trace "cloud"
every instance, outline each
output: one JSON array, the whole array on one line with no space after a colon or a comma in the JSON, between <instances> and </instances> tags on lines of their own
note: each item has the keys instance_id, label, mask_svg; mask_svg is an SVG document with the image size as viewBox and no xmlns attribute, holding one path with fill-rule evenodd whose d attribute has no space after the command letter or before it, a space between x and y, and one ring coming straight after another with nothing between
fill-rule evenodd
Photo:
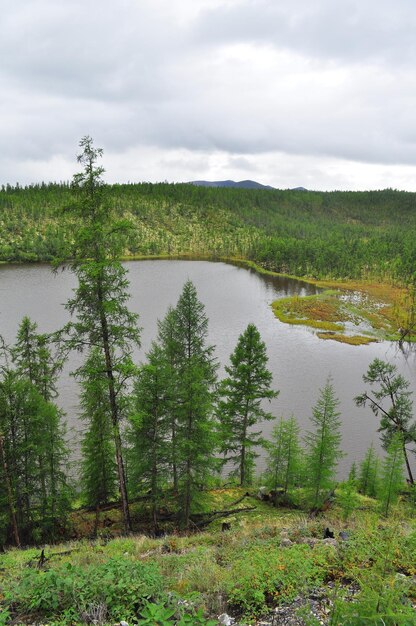
<instances>
[{"instance_id":1,"label":"cloud","mask_svg":"<svg viewBox=\"0 0 416 626\"><path fill-rule=\"evenodd\" d=\"M370 180L379 181L372 168L382 173L386 166L401 184L409 180L408 168L416 168L416 86L414 81L416 6L409 0L369 0L363 4L353 0L293 0L289 3L270 0L122 0L116 3L109 0L22 0L18 3L7 0L3 9L0 81L0 182L33 182L33 177L65 179L81 137L89 133L105 151L105 160L114 165L124 181L128 171L140 180L140 171L151 180L207 178L209 173L220 178L244 177L268 167L270 155L284 155L288 165L306 159L308 175L331 184L347 185L361 184L355 170L364 166ZM264 172L268 185L292 186L271 178ZM128 163L135 155L150 159L149 163ZM324 176L320 161L333 175ZM307 183L300 178L294 186Z\"/></svg>"}]
</instances>

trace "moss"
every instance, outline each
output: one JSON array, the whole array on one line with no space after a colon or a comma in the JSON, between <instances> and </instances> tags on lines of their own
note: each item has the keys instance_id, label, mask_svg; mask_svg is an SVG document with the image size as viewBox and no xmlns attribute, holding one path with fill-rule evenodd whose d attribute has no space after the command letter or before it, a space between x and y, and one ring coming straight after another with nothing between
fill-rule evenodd
<instances>
[{"instance_id":1,"label":"moss","mask_svg":"<svg viewBox=\"0 0 416 626\"><path fill-rule=\"evenodd\" d=\"M352 336L343 334L339 334L332 332L320 332L316 334L320 338L325 340L330 339L338 342L356 346L357 345L367 345L370 343L379 341L376 338L359 335L354 335Z\"/></svg>"}]
</instances>

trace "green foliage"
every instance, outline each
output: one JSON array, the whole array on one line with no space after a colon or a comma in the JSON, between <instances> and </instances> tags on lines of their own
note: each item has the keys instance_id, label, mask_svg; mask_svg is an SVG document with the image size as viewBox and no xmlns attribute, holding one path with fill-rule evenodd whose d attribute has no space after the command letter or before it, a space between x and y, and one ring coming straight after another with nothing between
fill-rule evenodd
<instances>
[{"instance_id":1,"label":"green foliage","mask_svg":"<svg viewBox=\"0 0 416 626\"><path fill-rule=\"evenodd\" d=\"M221 428L222 442L222 448L226 455L226 460L230 460L238 466L240 485L250 484L253 477L254 462L257 455L253 449L263 442L260 432L253 432L252 427L264 420L270 420L274 417L262 408L261 402L266 399L270 400L276 397L279 392L271 390L272 374L267 368L268 359L265 344L261 339L259 332L254 324L249 324L244 332L239 337L236 348L230 357L231 365L225 367L228 377L221 381L219 392L222 399L219 403L218 410Z\"/></svg>"},{"instance_id":2,"label":"green foliage","mask_svg":"<svg viewBox=\"0 0 416 626\"><path fill-rule=\"evenodd\" d=\"M199 626L216 626L217 620L208 620L204 617L202 609L183 612L180 611L180 607L176 606L166 606L158 604L147 603L145 607L140 613L143 618L138 621L138 624L145 626ZM178 613L182 613L179 617L178 618Z\"/></svg>"},{"instance_id":3,"label":"green foliage","mask_svg":"<svg viewBox=\"0 0 416 626\"><path fill-rule=\"evenodd\" d=\"M380 508L382 513L386 518L389 514L392 506L397 502L399 493L404 486L403 463L403 435L399 432L393 436L387 449L387 454L383 462L382 472L378 496L380 500Z\"/></svg>"},{"instance_id":4,"label":"green foliage","mask_svg":"<svg viewBox=\"0 0 416 626\"><path fill-rule=\"evenodd\" d=\"M416 255L416 227L415 194L390 190L363 192L300 192L288 190L261 190L206 188L183 184L142 184L102 185L99 191L108 208L116 210L121 220L128 219L133 226L124 243L125 254L142 255L177 255L184 254L243 257L255 261L267 269L302 276L345 278L403 278L413 274ZM73 231L77 229L82 216L80 212L62 211L63 207L73 206L79 199L79 186L90 184L87 177L76 179L77 185L39 184L23 188L7 186L0 190L0 260L23 261L50 260L57 257L70 256L74 240Z\"/></svg>"},{"instance_id":5,"label":"green foliage","mask_svg":"<svg viewBox=\"0 0 416 626\"><path fill-rule=\"evenodd\" d=\"M280 418L279 422L273 429L270 441L265 442L265 446L268 453L267 472L267 479L271 489L283 488L285 494L291 488L298 484L302 468L301 455L302 453L299 441L299 434L300 430L296 420L293 416L287 420Z\"/></svg>"},{"instance_id":6,"label":"green foliage","mask_svg":"<svg viewBox=\"0 0 416 626\"><path fill-rule=\"evenodd\" d=\"M153 344L151 350L147 355L148 363L140 368L135 383L132 401L134 412L130 418L130 432L129 436L131 447L129 456L130 460L130 488L134 496L143 491L148 493L152 506L153 531L157 531L157 505L162 495L162 491L170 479L171 451L170 439L171 429L170 415L171 401L169 394L172 373L165 354L158 344Z\"/></svg>"},{"instance_id":7,"label":"green foliage","mask_svg":"<svg viewBox=\"0 0 416 626\"><path fill-rule=\"evenodd\" d=\"M97 348L92 348L84 367L85 371L89 372L89 376L83 376L81 382L81 394L80 401L82 409L81 418L88 426L81 443L82 458L81 469L81 479L82 493L85 503L89 506L99 507L116 497L117 489L117 470L115 460L115 450L110 407L108 397L108 384L106 378L105 366L102 356Z\"/></svg>"},{"instance_id":8,"label":"green foliage","mask_svg":"<svg viewBox=\"0 0 416 626\"><path fill-rule=\"evenodd\" d=\"M382 434L381 436L383 447L387 450L393 437L397 432L401 433L403 453L410 482L414 482L407 451L409 445L415 453L416 437L416 422L412 422L413 418L413 404L411 398L411 392L407 391L410 384L397 371L397 367L393 365L376 358L370 365L367 372L363 377L364 382L377 387L371 393L365 392L361 395L356 397L355 401L358 406L366 406L367 402L375 415L380 417L380 425L379 430ZM389 406L385 407L385 401Z\"/></svg>"},{"instance_id":9,"label":"green foliage","mask_svg":"<svg viewBox=\"0 0 416 626\"><path fill-rule=\"evenodd\" d=\"M360 464L359 471L358 486L358 490L363 494L373 498L377 497L379 474L379 459L375 453L373 442L370 447L369 447L363 460Z\"/></svg>"},{"instance_id":10,"label":"green foliage","mask_svg":"<svg viewBox=\"0 0 416 626\"><path fill-rule=\"evenodd\" d=\"M275 604L292 601L295 597L312 586L322 584L325 574L325 565L328 559L332 560L331 551L327 546L317 546L312 550L307 545L296 545L280 550L277 545L271 542L266 545L258 544L251 545L240 555L235 555L230 576L230 582L228 591L230 603L235 606L247 616L259 615L265 611L268 603Z\"/></svg>"},{"instance_id":11,"label":"green foliage","mask_svg":"<svg viewBox=\"0 0 416 626\"><path fill-rule=\"evenodd\" d=\"M340 414L335 410L339 403L335 396L333 386L329 379L324 388L320 390L320 395L314 408L311 420L316 429L305 436L306 452L306 469L308 480L308 487L310 494L310 504L313 509L320 507L328 493L334 486L335 480L335 471L339 460L342 455L340 447L341 440L340 429L341 421Z\"/></svg>"},{"instance_id":12,"label":"green foliage","mask_svg":"<svg viewBox=\"0 0 416 626\"><path fill-rule=\"evenodd\" d=\"M170 625L174 622L170 619L174 616L176 609L171 607L164 607L166 606L151 603L147 603L145 607L140 612L142 619L137 622L143 626L165 626Z\"/></svg>"},{"instance_id":13,"label":"green foliage","mask_svg":"<svg viewBox=\"0 0 416 626\"><path fill-rule=\"evenodd\" d=\"M108 415L110 415L117 468L118 482L125 530L131 530L120 423L125 415L127 381L136 373L131 357L133 345L140 345L140 330L137 324L138 315L129 311L127 304L129 298L127 272L119 261L128 227L127 222L116 219L106 200L101 176L104 170L96 164L103 150L94 148L92 139L87 136L80 141L82 151L77 160L84 165L83 171L74 176L73 185L77 196L71 208L72 213L80 218L73 247L71 266L78 280L78 285L72 298L67 302L66 307L74 318L57 334L68 350L85 351L94 349L94 354L74 373L83 381L90 385L100 381L100 394L93 397L100 403L95 408L89 405L89 409L95 416L95 441L97 436L105 439L105 432L108 428ZM100 421L99 414L104 403L105 409ZM86 459L85 464L91 465L90 460Z\"/></svg>"},{"instance_id":14,"label":"green foliage","mask_svg":"<svg viewBox=\"0 0 416 626\"><path fill-rule=\"evenodd\" d=\"M375 526L368 532L357 535L345 549L344 558L346 562L352 557L354 565L349 572L361 590L352 602L335 601L331 623L337 624L341 623L346 626L364 626L368 624L392 626L410 626L414 621L414 610L408 598L411 594L411 579L398 572L399 564L398 559L402 560L401 566L406 567L405 562L413 563L416 556L416 544L414 534L404 539L398 527L382 528Z\"/></svg>"},{"instance_id":15,"label":"green foliage","mask_svg":"<svg viewBox=\"0 0 416 626\"><path fill-rule=\"evenodd\" d=\"M121 615L125 620L133 619L149 600L160 600L163 596L163 580L156 564L136 562L112 558L98 565L77 568L69 564L48 571L28 570L24 572L18 585L11 588L5 587L5 596L8 603L12 604L15 611L26 611L33 615L42 614L45 619L62 619L71 615L67 622L81 621L93 606L100 605L104 607L107 616L110 620L119 621Z\"/></svg>"},{"instance_id":16,"label":"green foliage","mask_svg":"<svg viewBox=\"0 0 416 626\"><path fill-rule=\"evenodd\" d=\"M36 325L25 317L20 325L16 344L10 351L15 367L9 365L6 350L4 364L0 371L0 434L3 448L0 469L0 541L7 543L13 534L15 543L41 541L56 539L66 526L66 519L70 503L70 491L64 470L68 455L62 422L62 413L50 399L54 394L55 376L53 371L54 363L50 353L46 337L36 333Z\"/></svg>"},{"instance_id":17,"label":"green foliage","mask_svg":"<svg viewBox=\"0 0 416 626\"><path fill-rule=\"evenodd\" d=\"M340 506L342 510L342 517L345 522L348 520L352 513L357 507L359 502L359 497L356 490L356 485L354 480L348 479L348 481L342 484L337 495L337 501Z\"/></svg>"},{"instance_id":18,"label":"green foliage","mask_svg":"<svg viewBox=\"0 0 416 626\"><path fill-rule=\"evenodd\" d=\"M214 347L206 345L208 330L208 321L204 306L198 299L195 287L191 281L186 281L176 307L171 315L173 323L173 353L174 357L172 370L173 386L175 397L174 415L175 423L175 448L178 482L178 500L182 526L188 527L192 503L199 490L216 466L214 455L217 445L216 431L213 414L214 390L216 379L217 362L213 356Z\"/></svg>"}]
</instances>

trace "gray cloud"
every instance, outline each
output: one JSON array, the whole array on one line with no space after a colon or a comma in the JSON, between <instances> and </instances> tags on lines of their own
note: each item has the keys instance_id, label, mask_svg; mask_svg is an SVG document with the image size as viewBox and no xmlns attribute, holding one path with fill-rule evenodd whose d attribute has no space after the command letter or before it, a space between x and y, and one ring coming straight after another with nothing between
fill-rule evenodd
<instances>
[{"instance_id":1,"label":"gray cloud","mask_svg":"<svg viewBox=\"0 0 416 626\"><path fill-rule=\"evenodd\" d=\"M182 181L223 167L223 178L260 171L261 156L286 154L288 159L307 156L311 175L321 179L324 175L316 160L409 166L416 167L416 87L414 75L416 6L409 0L339 0L295 0L280 3L273 0L150 0L113 2L109 0L23 0L6 3L3 9L0 81L0 183L35 176L63 179L74 157L80 136L91 134L117 167L133 155L152 155L148 173L158 179L171 179L169 167Z\"/></svg>"},{"instance_id":2,"label":"gray cloud","mask_svg":"<svg viewBox=\"0 0 416 626\"><path fill-rule=\"evenodd\" d=\"M225 9L209 9L200 14L196 31L196 39L206 41L210 46L214 40L225 44L232 42L248 42L260 45L268 43L279 49L283 48L326 59L348 62L378 61L405 64L414 62L416 54L414 32L416 24L416 15L413 0L367 0L363 2L359 0L321 0L315 3L308 0L292 0L288 2L271 2L267 0L244 0Z\"/></svg>"}]
</instances>

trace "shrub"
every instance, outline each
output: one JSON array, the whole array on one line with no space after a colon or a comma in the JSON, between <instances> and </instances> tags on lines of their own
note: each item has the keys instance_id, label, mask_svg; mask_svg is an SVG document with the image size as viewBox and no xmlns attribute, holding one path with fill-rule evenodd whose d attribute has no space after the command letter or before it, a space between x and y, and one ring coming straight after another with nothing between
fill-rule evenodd
<instances>
[{"instance_id":1,"label":"shrub","mask_svg":"<svg viewBox=\"0 0 416 626\"><path fill-rule=\"evenodd\" d=\"M119 559L110 559L104 563L79 569L70 564L49 571L29 570L25 571L19 583L12 589L5 590L6 599L13 608L14 612L41 615L46 619L67 617L70 621L80 619L83 614L87 614L92 606L99 605L105 607L109 619L126 619L136 616L147 600L162 599L163 579L156 565Z\"/></svg>"},{"instance_id":2,"label":"shrub","mask_svg":"<svg viewBox=\"0 0 416 626\"><path fill-rule=\"evenodd\" d=\"M230 603L236 607L246 615L255 615L264 611L269 602L274 604L293 600L301 592L323 582L328 564L334 557L332 548L325 545L317 545L313 549L305 545L295 545L281 550L276 543L268 542L261 545L253 546L233 562L230 574L228 593Z\"/></svg>"}]
</instances>

